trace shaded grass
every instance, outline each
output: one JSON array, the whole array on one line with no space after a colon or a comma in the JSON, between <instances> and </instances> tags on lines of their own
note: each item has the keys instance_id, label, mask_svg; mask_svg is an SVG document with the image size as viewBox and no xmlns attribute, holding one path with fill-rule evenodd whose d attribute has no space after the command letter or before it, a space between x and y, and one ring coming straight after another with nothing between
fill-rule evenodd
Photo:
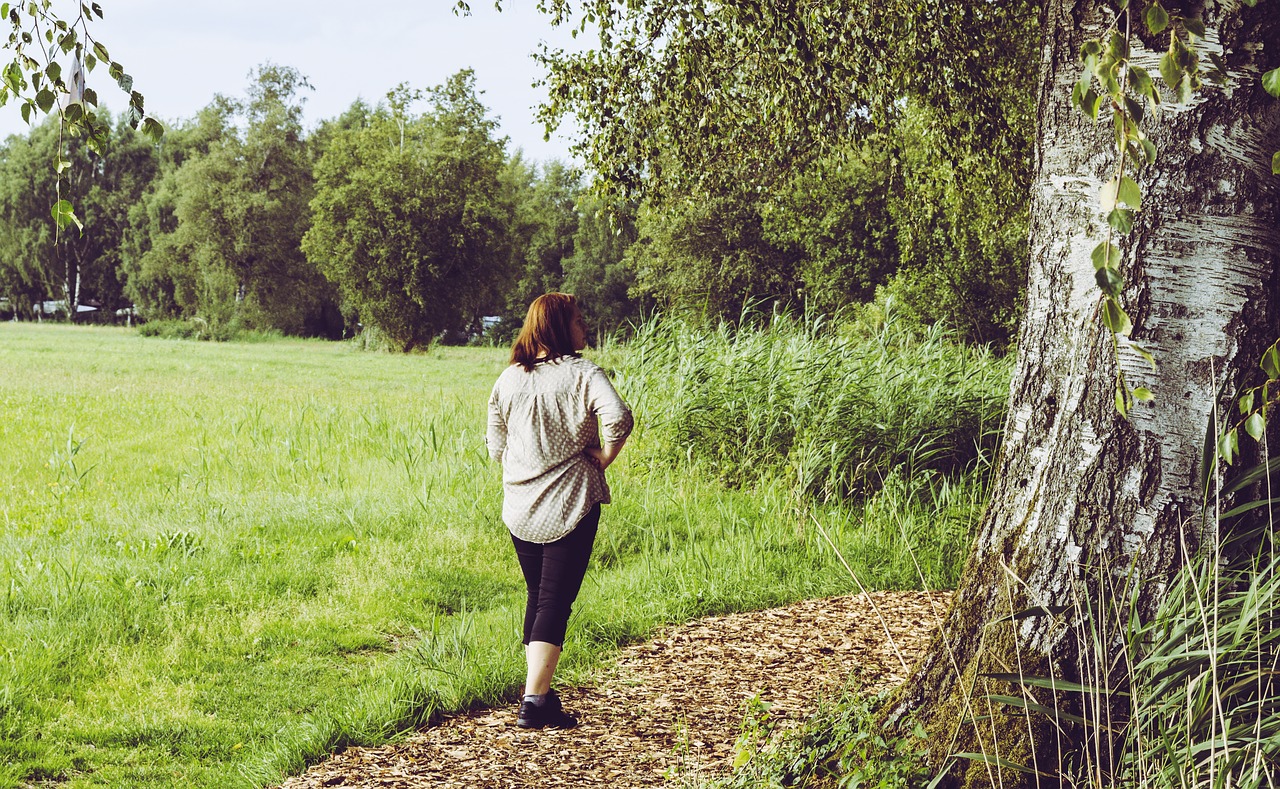
<instances>
[{"instance_id":1,"label":"shaded grass","mask_svg":"<svg viewBox=\"0 0 1280 789\"><path fill-rule=\"evenodd\" d=\"M510 700L524 672L518 633L524 589L500 518L500 476L483 447L484 402L506 354L492 349L438 349L415 357L355 353L347 346L294 340L241 345L143 339L123 330L0 325L0 371L0 405L0 786L47 780L78 786L256 786L272 782L344 744L380 742L446 711ZM851 582L798 513L792 484L761 478L753 486L727 491L707 476L668 461L648 431L662 405L639 403L640 431L611 474L615 503L606 509L595 558L571 625L561 681L582 680L618 644L642 638L660 624L849 591ZM976 482L902 477L860 506L822 508L818 515L869 586L908 589L919 584L905 546L930 556L938 587L953 581L983 494Z\"/></svg>"}]
</instances>

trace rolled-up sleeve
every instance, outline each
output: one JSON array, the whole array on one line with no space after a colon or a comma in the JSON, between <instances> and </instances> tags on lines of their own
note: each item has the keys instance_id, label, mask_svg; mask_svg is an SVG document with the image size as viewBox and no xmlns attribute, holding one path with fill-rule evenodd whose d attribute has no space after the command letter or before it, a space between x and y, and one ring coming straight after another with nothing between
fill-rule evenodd
<instances>
[{"instance_id":1,"label":"rolled-up sleeve","mask_svg":"<svg viewBox=\"0 0 1280 789\"><path fill-rule=\"evenodd\" d=\"M603 370L597 368L589 379L588 390L589 409L599 418L601 446L616 444L625 440L633 430L634 422L632 411L617 393Z\"/></svg>"},{"instance_id":2,"label":"rolled-up sleeve","mask_svg":"<svg viewBox=\"0 0 1280 789\"><path fill-rule=\"evenodd\" d=\"M495 385L488 402L488 413L486 441L490 457L497 462L501 462L506 448L507 438L507 425L502 409L497 385Z\"/></svg>"}]
</instances>

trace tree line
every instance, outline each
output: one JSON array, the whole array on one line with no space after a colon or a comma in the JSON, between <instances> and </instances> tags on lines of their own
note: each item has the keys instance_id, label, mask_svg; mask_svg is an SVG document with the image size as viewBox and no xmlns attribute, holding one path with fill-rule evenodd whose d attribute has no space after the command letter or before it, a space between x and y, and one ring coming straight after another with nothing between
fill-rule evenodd
<instances>
[{"instance_id":1,"label":"tree line","mask_svg":"<svg viewBox=\"0 0 1280 789\"><path fill-rule=\"evenodd\" d=\"M266 63L253 71L244 97L217 96L194 117L173 125L157 144L118 118L97 151L53 117L0 145L0 295L10 314L31 315L29 305L50 301L99 307L100 316L128 309L147 319L196 320L218 326L337 338L371 327L397 349L476 336L488 316L499 316L498 333L514 331L534 295L556 289L578 293L592 323L601 333L616 332L655 307L735 320L748 304L770 303L831 313L886 295L922 321L946 321L972 341L1004 344L1015 327L1019 286L1026 269L1026 209L1018 187L1027 178L1025 134L1001 156L939 156L939 108L909 102L895 108L893 124L867 124L860 134L803 161L757 163L751 177L733 177L723 165L698 188L633 196L599 187L577 167L555 160L541 165L509 150L468 69L425 91L402 84L375 106L357 99L345 112L307 131L301 120L308 80L294 68ZM85 229L57 229L48 207L62 197L74 202ZM1031 96L1024 90L1010 101L1027 112ZM61 173L48 164L59 157L72 165Z\"/></svg>"}]
</instances>

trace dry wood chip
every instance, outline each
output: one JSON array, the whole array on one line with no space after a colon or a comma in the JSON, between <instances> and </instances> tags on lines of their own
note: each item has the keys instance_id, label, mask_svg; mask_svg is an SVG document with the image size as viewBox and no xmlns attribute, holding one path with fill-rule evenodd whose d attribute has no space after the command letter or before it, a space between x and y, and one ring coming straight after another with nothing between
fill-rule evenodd
<instances>
[{"instance_id":1,"label":"dry wood chip","mask_svg":"<svg viewBox=\"0 0 1280 789\"><path fill-rule=\"evenodd\" d=\"M581 724L571 731L528 731L515 728L515 707L475 711L450 718L393 746L347 749L282 784L281 789L315 789L319 787L393 787L397 789L524 789L528 787L639 787L663 785L677 772L682 776L727 772L749 700L757 697L770 705L769 715L782 729L797 726L814 708L819 697L838 695L852 678L870 693L904 680L897 654L886 636L882 615L897 649L909 664L924 650L947 605L949 593L873 592L874 609L864 595L806 601L770 610L708 618L669 629L650 642L625 648L594 685L561 690L566 708L579 716Z\"/></svg>"}]
</instances>

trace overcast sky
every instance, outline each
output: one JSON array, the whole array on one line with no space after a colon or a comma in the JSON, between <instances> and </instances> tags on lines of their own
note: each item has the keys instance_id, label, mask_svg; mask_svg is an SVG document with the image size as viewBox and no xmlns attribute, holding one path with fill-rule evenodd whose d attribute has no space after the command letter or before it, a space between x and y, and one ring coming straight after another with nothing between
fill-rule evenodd
<instances>
[{"instance_id":1,"label":"overcast sky","mask_svg":"<svg viewBox=\"0 0 1280 789\"><path fill-rule=\"evenodd\" d=\"M314 89L306 93L305 116L309 128L340 113L358 97L374 105L403 80L420 89L440 84L461 68L474 68L482 100L500 120L501 133L510 138L509 150L522 147L527 158L543 162L553 158L568 159L568 140L559 134L546 143L532 108L542 99L542 90L531 85L543 72L530 56L542 41L569 49L581 47L565 29L556 30L534 8L534 0L506 0L502 13L495 12L491 0L472 0L472 16L459 18L452 13L455 0L366 0L357 3L328 0L100 0L106 17L91 24L91 31L135 79L135 89L144 94L148 111L166 122L191 117L217 93L243 97L251 68L267 61L294 67L307 76ZM101 67L88 78L103 104L117 113L127 102ZM0 108L0 137L26 131L15 104ZM57 0L55 7L72 8L65 0Z\"/></svg>"}]
</instances>

